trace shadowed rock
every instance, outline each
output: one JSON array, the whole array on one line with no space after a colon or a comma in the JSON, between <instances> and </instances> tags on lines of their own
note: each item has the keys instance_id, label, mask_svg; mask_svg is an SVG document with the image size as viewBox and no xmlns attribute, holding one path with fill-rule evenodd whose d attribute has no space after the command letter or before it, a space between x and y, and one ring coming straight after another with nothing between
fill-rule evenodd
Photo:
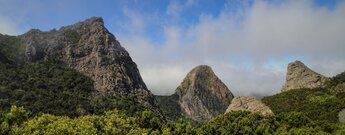
<instances>
[{"instance_id":1,"label":"shadowed rock","mask_svg":"<svg viewBox=\"0 0 345 135\"><path fill-rule=\"evenodd\" d=\"M227 108L230 102L233 98L233 95L227 87L214 73L210 67L205 65L200 65L202 66L198 66L188 73L182 83L176 88L176 93L179 97L179 103L183 114L186 118L191 119L195 121L200 122L206 121L220 114L223 114Z\"/></svg>"}]
</instances>

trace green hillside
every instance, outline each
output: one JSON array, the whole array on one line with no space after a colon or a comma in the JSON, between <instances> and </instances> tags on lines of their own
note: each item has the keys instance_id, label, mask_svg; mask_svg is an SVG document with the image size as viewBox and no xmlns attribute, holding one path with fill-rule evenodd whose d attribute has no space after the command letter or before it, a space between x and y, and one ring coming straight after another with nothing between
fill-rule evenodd
<instances>
[{"instance_id":1,"label":"green hillside","mask_svg":"<svg viewBox=\"0 0 345 135\"><path fill-rule=\"evenodd\" d=\"M120 110L131 112L144 109L139 105L135 99L130 97L117 97L99 93L94 90L93 85L93 81L89 78L68 67L61 63L53 62L39 62L37 63L28 64L19 67L7 64L0 64L0 106L3 111L8 110L13 105L22 106L29 110L34 114L47 113L57 115L64 115L72 117L89 114L99 114L111 109L116 108Z\"/></svg>"},{"instance_id":2,"label":"green hillside","mask_svg":"<svg viewBox=\"0 0 345 135\"><path fill-rule=\"evenodd\" d=\"M339 111L345 108L345 93L338 93L333 90L339 84L345 82L345 73L342 73L332 78L327 84L327 88L303 89L298 89L280 93L272 96L264 97L262 100L262 102L269 106L276 115L283 112L291 112L295 111L304 113L312 119L318 121L324 121L334 123L338 122L338 115Z\"/></svg>"},{"instance_id":3,"label":"green hillside","mask_svg":"<svg viewBox=\"0 0 345 135\"><path fill-rule=\"evenodd\" d=\"M161 109L163 114L168 118L166 119L173 120L179 120L177 119L182 118L182 114L180 106L178 102L179 102L179 98L177 94L174 94L170 96L155 96L160 108Z\"/></svg>"},{"instance_id":4,"label":"green hillside","mask_svg":"<svg viewBox=\"0 0 345 135\"><path fill-rule=\"evenodd\" d=\"M0 34L0 63L22 63L24 59L25 46L23 43L23 42L20 37L4 35Z\"/></svg>"}]
</instances>

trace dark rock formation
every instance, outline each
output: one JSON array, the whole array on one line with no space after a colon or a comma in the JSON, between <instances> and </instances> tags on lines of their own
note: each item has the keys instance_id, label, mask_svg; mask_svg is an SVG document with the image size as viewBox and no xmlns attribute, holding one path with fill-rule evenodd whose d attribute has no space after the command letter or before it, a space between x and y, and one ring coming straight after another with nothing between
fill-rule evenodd
<instances>
[{"instance_id":1,"label":"dark rock formation","mask_svg":"<svg viewBox=\"0 0 345 135\"><path fill-rule=\"evenodd\" d=\"M208 120L220 114L223 114L227 108L230 102L233 98L233 95L224 83L217 77L209 66L203 65L195 68L189 72L181 84L176 88L176 93L179 97L179 102L183 115L187 118L199 122L203 122Z\"/></svg>"},{"instance_id":2,"label":"dark rock formation","mask_svg":"<svg viewBox=\"0 0 345 135\"><path fill-rule=\"evenodd\" d=\"M300 61L296 61L288 64L286 79L286 82L281 91L283 92L286 91L293 89L306 88L313 88L324 87L326 82L330 79L310 69L301 62Z\"/></svg>"},{"instance_id":3,"label":"dark rock formation","mask_svg":"<svg viewBox=\"0 0 345 135\"><path fill-rule=\"evenodd\" d=\"M258 112L262 114L263 115L273 114L273 113L269 107L264 104L260 101L255 99L254 97L246 96L238 96L240 97L235 97L231 102L231 103L226 111L226 112L235 111L239 111L244 110L252 112Z\"/></svg>"},{"instance_id":4,"label":"dark rock formation","mask_svg":"<svg viewBox=\"0 0 345 135\"><path fill-rule=\"evenodd\" d=\"M76 70L91 78L94 82L94 88L100 92L120 96L136 96L140 102L146 106L152 108L156 108L157 106L155 102L154 97L147 88L141 77L136 65L132 60L128 53L120 44L116 39L104 26L103 18L98 17L94 17L72 25L60 28L60 30L52 30L48 32L43 32L37 29L33 29L26 33L20 36L26 47L25 52L25 63L31 63L42 60L57 61L61 61Z\"/></svg>"}]
</instances>

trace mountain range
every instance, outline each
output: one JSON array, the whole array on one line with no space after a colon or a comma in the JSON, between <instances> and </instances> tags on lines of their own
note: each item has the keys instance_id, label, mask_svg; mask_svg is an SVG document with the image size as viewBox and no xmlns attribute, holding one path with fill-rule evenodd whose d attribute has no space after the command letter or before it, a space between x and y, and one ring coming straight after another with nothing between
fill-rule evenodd
<instances>
[{"instance_id":1,"label":"mountain range","mask_svg":"<svg viewBox=\"0 0 345 135\"><path fill-rule=\"evenodd\" d=\"M208 127L231 114L235 115L239 111L244 111L246 116L252 113L257 117L268 119L274 116L278 118L285 117L285 113L292 113L299 112L314 121L338 124L345 121L345 72L330 78L315 72L299 61L289 63L287 68L286 81L282 88L280 93L260 99L248 96L237 96L232 94L231 89L222 82L213 71L211 67L206 65L200 65L191 70L176 88L175 93L169 96L153 95L146 86L135 63L126 50L115 37L105 27L102 17L93 17L75 24L44 32L37 29L33 29L19 36L0 35L0 100L1 114L12 110L13 105L22 106L35 116L39 116L43 113L74 118L90 115L101 115L107 111L116 109L131 117L138 117L138 113L147 110L157 117L154 121L150 120L146 123L151 124L148 128L152 128L152 124L157 121L164 123L181 119L200 125L206 124L199 129L206 131L216 127ZM332 133L338 128L327 129L324 125L318 128L313 126L313 130ZM11 129L2 127L2 133L11 133ZM214 133L225 133L217 130L222 128L218 127ZM283 130L290 133L290 127ZM298 128L306 126L302 123ZM223 120L221 126L226 126ZM279 127L273 131L278 132ZM157 128L159 133L162 129Z\"/></svg>"}]
</instances>

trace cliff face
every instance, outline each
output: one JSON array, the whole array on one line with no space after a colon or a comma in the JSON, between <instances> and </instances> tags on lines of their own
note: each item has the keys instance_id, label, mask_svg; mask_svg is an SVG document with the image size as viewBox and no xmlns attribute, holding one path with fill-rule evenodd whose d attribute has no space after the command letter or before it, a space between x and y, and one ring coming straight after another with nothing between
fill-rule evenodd
<instances>
[{"instance_id":1,"label":"cliff face","mask_svg":"<svg viewBox=\"0 0 345 135\"><path fill-rule=\"evenodd\" d=\"M200 122L206 121L220 114L223 114L227 108L230 102L233 98L233 95L224 83L217 77L209 66L202 65L195 68L190 72L187 75L181 84L176 88L176 93L179 97L179 103L183 114L186 118L191 119L195 121Z\"/></svg>"},{"instance_id":2,"label":"cliff face","mask_svg":"<svg viewBox=\"0 0 345 135\"><path fill-rule=\"evenodd\" d=\"M273 113L269 107L264 104L260 101L255 99L254 97L246 96L238 96L240 97L235 97L231 102L231 103L226 111L227 112L233 111L237 111L244 110L252 112L258 112L262 114L263 115L273 114Z\"/></svg>"},{"instance_id":3,"label":"cliff face","mask_svg":"<svg viewBox=\"0 0 345 135\"><path fill-rule=\"evenodd\" d=\"M324 87L327 80L329 80L330 79L310 69L301 62L300 61L296 61L288 64L286 79L286 82L283 87L281 91L283 92L286 91L293 89L306 88L311 88Z\"/></svg>"},{"instance_id":4,"label":"cliff face","mask_svg":"<svg viewBox=\"0 0 345 135\"><path fill-rule=\"evenodd\" d=\"M103 18L94 17L81 22L79 22L73 25L63 27L59 30L52 30L48 32L42 32L39 30L33 29L22 35L20 37L25 46L25 63L32 63L40 60L61 61L65 63L70 67L78 71L91 78L94 82L94 88L98 91L119 96L134 96L147 107L156 108L157 106L154 100L154 96L148 91L146 86L141 77L136 65L132 60L128 53L120 44L116 39L104 26Z\"/></svg>"}]
</instances>

